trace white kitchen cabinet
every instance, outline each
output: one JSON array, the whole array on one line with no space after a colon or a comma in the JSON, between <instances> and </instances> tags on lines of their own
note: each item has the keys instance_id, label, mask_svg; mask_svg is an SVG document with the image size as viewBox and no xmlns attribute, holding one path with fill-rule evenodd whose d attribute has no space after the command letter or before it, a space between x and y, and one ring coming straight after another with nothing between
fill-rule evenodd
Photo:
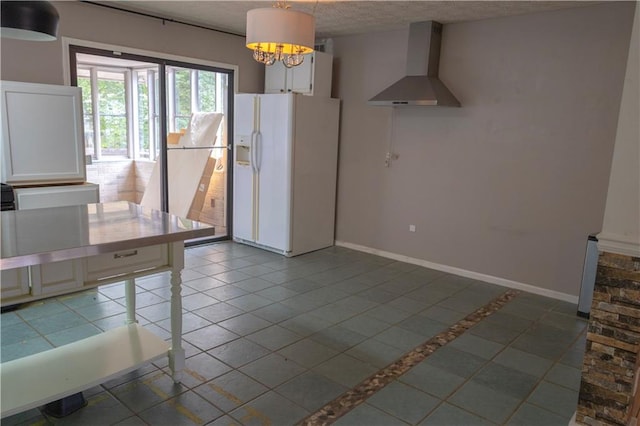
<instances>
[{"instance_id":1,"label":"white kitchen cabinet","mask_svg":"<svg viewBox=\"0 0 640 426\"><path fill-rule=\"evenodd\" d=\"M83 284L82 265L81 260L70 260L31 266L31 292L32 296L64 294L70 290L79 289Z\"/></svg>"},{"instance_id":2,"label":"white kitchen cabinet","mask_svg":"<svg viewBox=\"0 0 640 426\"><path fill-rule=\"evenodd\" d=\"M18 210L22 210L38 208L46 208L86 204L99 202L99 185L91 183L86 183L82 184L70 185L49 186L26 188L16 188L14 189Z\"/></svg>"},{"instance_id":3,"label":"white kitchen cabinet","mask_svg":"<svg viewBox=\"0 0 640 426\"><path fill-rule=\"evenodd\" d=\"M27 267L1 271L0 294L0 299L4 300L8 298L17 297L28 295L30 291L29 278L29 272Z\"/></svg>"},{"instance_id":4,"label":"white kitchen cabinet","mask_svg":"<svg viewBox=\"0 0 640 426\"><path fill-rule=\"evenodd\" d=\"M317 51L313 53L305 56L304 62L298 66L290 68L286 68L282 62L278 61L273 65L265 67L265 93L269 94L294 92L309 95L325 97L331 97L332 71L332 65L333 59L332 55L322 52Z\"/></svg>"},{"instance_id":5,"label":"white kitchen cabinet","mask_svg":"<svg viewBox=\"0 0 640 426\"><path fill-rule=\"evenodd\" d=\"M170 266L167 245L156 245L152 246L138 248L89 257L85 259L85 269L86 273L85 278L86 283L93 283L123 275L129 274L134 274L139 272L156 268L166 267Z\"/></svg>"},{"instance_id":6,"label":"white kitchen cabinet","mask_svg":"<svg viewBox=\"0 0 640 426\"><path fill-rule=\"evenodd\" d=\"M1 181L16 186L46 184L75 183L84 182L86 178L82 115L81 88L75 87L6 81L2 81L0 98L2 130L1 138L2 152L2 164Z\"/></svg>"}]
</instances>

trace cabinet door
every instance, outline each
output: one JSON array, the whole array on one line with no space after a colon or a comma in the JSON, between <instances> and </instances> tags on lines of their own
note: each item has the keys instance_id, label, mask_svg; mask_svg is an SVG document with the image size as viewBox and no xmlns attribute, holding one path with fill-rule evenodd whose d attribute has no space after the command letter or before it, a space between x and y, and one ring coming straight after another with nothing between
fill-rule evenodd
<instances>
[{"instance_id":1,"label":"cabinet door","mask_svg":"<svg viewBox=\"0 0 640 426\"><path fill-rule=\"evenodd\" d=\"M83 276L82 271L82 264L81 260L70 260L43 264L31 267L32 283L32 295L35 296L60 293L81 288Z\"/></svg>"},{"instance_id":2,"label":"cabinet door","mask_svg":"<svg viewBox=\"0 0 640 426\"><path fill-rule=\"evenodd\" d=\"M272 65L265 67L265 93L270 94L285 93L287 90L287 75L289 70L285 67L280 60Z\"/></svg>"},{"instance_id":3,"label":"cabinet door","mask_svg":"<svg viewBox=\"0 0 640 426\"><path fill-rule=\"evenodd\" d=\"M313 85L312 87L314 68L314 54L310 54L305 56L303 63L295 67L288 70L287 89L293 92L305 94L312 94Z\"/></svg>"},{"instance_id":4,"label":"cabinet door","mask_svg":"<svg viewBox=\"0 0 640 426\"><path fill-rule=\"evenodd\" d=\"M3 301L8 298L27 295L29 294L29 277L28 270L25 266L24 268L19 268L1 271L0 276L1 280L0 287L0 295Z\"/></svg>"},{"instance_id":5,"label":"cabinet door","mask_svg":"<svg viewBox=\"0 0 640 426\"><path fill-rule=\"evenodd\" d=\"M2 153L3 160L2 181L11 184L75 183L85 181L85 172L81 93L80 88L75 87L3 81L1 89Z\"/></svg>"}]
</instances>

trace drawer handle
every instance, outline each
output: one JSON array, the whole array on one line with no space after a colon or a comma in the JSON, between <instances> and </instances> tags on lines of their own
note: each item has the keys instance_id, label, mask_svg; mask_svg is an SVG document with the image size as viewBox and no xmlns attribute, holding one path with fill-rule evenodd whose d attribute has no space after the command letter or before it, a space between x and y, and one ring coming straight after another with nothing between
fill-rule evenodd
<instances>
[{"instance_id":1,"label":"drawer handle","mask_svg":"<svg viewBox=\"0 0 640 426\"><path fill-rule=\"evenodd\" d=\"M123 258L134 256L138 254L138 250L134 250L131 252L122 254L116 253L114 255L114 259L118 259Z\"/></svg>"}]
</instances>

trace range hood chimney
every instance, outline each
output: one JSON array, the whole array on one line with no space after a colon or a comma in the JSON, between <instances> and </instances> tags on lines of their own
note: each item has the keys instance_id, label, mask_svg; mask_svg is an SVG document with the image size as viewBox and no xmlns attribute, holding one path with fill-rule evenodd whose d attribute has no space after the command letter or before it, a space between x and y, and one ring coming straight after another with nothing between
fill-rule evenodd
<instances>
[{"instance_id":1,"label":"range hood chimney","mask_svg":"<svg viewBox=\"0 0 640 426\"><path fill-rule=\"evenodd\" d=\"M460 107L460 103L455 97L438 78L438 73L442 32L442 24L434 21L410 23L408 52L407 57L406 76L390 86L368 101L368 105L383 106L443 106Z\"/></svg>"}]
</instances>

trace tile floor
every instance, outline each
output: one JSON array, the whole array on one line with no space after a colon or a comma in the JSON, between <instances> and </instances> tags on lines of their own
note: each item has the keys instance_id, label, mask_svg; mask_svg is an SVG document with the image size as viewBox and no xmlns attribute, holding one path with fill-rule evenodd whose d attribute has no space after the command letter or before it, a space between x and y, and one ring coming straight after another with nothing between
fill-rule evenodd
<instances>
[{"instance_id":1,"label":"tile floor","mask_svg":"<svg viewBox=\"0 0 640 426\"><path fill-rule=\"evenodd\" d=\"M88 406L62 419L45 416L37 408L2 420L2 425L239 425L293 425L421 343L439 333L504 292L505 288L339 247L335 247L289 259L251 247L225 242L186 250L186 266L183 274L184 342L187 370L182 384L174 385L168 373L166 359L84 392ZM375 394L335 423L339 425L567 425L576 408L587 321L575 317L576 305L522 292L512 301ZM122 325L125 316L124 285L120 283L33 304L1 315L1 356L3 362L65 344ZM137 280L138 321L162 337L169 339L169 282L167 273Z\"/></svg>"}]
</instances>

